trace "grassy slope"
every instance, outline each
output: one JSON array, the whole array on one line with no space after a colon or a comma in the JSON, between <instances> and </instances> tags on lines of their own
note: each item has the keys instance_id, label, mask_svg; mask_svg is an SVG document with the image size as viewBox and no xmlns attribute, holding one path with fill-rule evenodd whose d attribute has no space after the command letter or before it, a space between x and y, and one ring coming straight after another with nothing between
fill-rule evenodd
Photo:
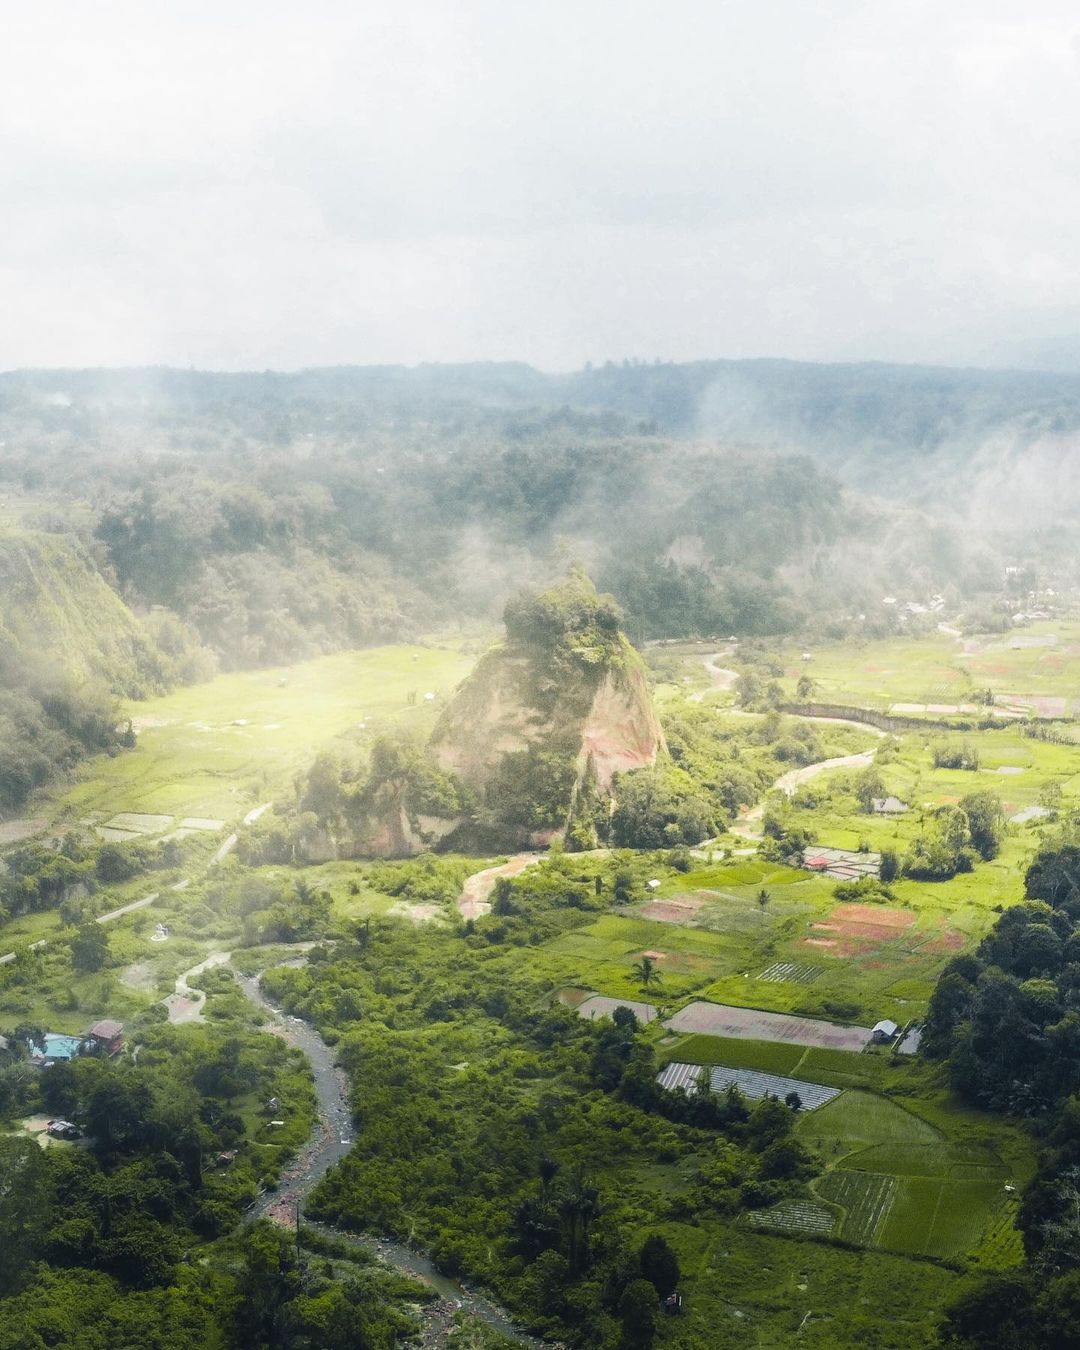
<instances>
[{"instance_id":1,"label":"grassy slope","mask_svg":"<svg viewBox=\"0 0 1080 1350\"><path fill-rule=\"evenodd\" d=\"M96 681L114 690L131 692L144 687L153 670L153 650L136 617L104 580L78 544L70 537L15 530L0 534L0 635L13 643L17 651L29 654L36 668L64 673L79 682Z\"/></svg>"},{"instance_id":2,"label":"grassy slope","mask_svg":"<svg viewBox=\"0 0 1080 1350\"><path fill-rule=\"evenodd\" d=\"M444 698L470 667L473 658L452 647L395 646L371 649L319 658L284 669L234 673L158 698L130 704L126 711L141 729L137 749L111 759L97 758L86 765L77 784L55 798L57 815L76 819L96 812L105 818L119 811L141 811L236 820L251 806L289 788L293 773L309 764L316 750L363 720L372 734L393 720L427 731L431 715L424 707L407 705L408 693L431 691Z\"/></svg>"}]
</instances>

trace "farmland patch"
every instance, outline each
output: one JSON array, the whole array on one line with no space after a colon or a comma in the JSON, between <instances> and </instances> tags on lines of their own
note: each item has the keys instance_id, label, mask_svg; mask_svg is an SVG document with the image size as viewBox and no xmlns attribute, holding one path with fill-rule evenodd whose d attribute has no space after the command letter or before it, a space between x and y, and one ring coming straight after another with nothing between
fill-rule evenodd
<instances>
[{"instance_id":1,"label":"farmland patch","mask_svg":"<svg viewBox=\"0 0 1080 1350\"><path fill-rule=\"evenodd\" d=\"M816 1183L816 1189L823 1198L841 1207L844 1211L837 1234L842 1238L865 1246L874 1246L898 1188L895 1177L839 1169L828 1173Z\"/></svg>"},{"instance_id":2,"label":"farmland patch","mask_svg":"<svg viewBox=\"0 0 1080 1350\"><path fill-rule=\"evenodd\" d=\"M770 1096L784 1101L792 1092L799 1097L802 1109L814 1110L838 1095L839 1089L753 1069L716 1066L710 1070L710 1090L717 1095L723 1093L733 1086L747 1098L756 1101ZM696 1093L702 1069L701 1065L676 1061L667 1065L658 1076L657 1081L661 1087L672 1091L681 1088L689 1094Z\"/></svg>"},{"instance_id":3,"label":"farmland patch","mask_svg":"<svg viewBox=\"0 0 1080 1350\"><path fill-rule=\"evenodd\" d=\"M810 1200L792 1200L783 1202L768 1209L752 1212L748 1217L750 1224L758 1228L780 1233L804 1236L829 1236L832 1232L836 1218L835 1213L824 1205Z\"/></svg>"},{"instance_id":4,"label":"farmland patch","mask_svg":"<svg viewBox=\"0 0 1080 1350\"><path fill-rule=\"evenodd\" d=\"M769 982L790 982L802 984L810 984L822 974L821 966L806 965L790 962L775 962L760 974L757 978Z\"/></svg>"},{"instance_id":5,"label":"farmland patch","mask_svg":"<svg viewBox=\"0 0 1080 1350\"><path fill-rule=\"evenodd\" d=\"M695 1000L680 1010L666 1023L670 1029L682 1032L695 1032L746 1039L769 1040L838 1049L861 1050L871 1039L871 1032L868 1028L837 1025L829 1022Z\"/></svg>"}]
</instances>

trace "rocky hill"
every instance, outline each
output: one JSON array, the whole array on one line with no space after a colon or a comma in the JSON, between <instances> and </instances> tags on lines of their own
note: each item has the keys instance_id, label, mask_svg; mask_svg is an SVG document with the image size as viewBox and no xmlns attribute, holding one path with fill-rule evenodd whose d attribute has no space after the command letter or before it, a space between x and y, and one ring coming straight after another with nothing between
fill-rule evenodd
<instances>
[{"instance_id":1,"label":"rocky hill","mask_svg":"<svg viewBox=\"0 0 1080 1350\"><path fill-rule=\"evenodd\" d=\"M587 837L595 811L605 810L614 774L654 763L664 737L651 701L643 663L619 629L619 612L611 598L600 596L584 573L575 569L562 584L546 592L521 596L506 605L506 640L488 652L454 696L434 730L430 748L440 770L458 779L482 801L485 817L537 842L551 837L557 830L577 828Z\"/></svg>"}]
</instances>

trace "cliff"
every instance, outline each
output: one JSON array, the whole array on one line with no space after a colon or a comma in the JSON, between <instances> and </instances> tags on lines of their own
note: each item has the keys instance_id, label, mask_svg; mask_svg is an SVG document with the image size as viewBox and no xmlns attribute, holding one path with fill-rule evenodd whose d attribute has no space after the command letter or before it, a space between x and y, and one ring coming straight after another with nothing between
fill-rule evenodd
<instances>
[{"instance_id":1,"label":"cliff","mask_svg":"<svg viewBox=\"0 0 1080 1350\"><path fill-rule=\"evenodd\" d=\"M643 662L619 629L619 613L611 598L599 596L585 574L574 570L562 585L542 594L522 596L506 606L506 640L488 652L453 697L433 732L429 749L441 770L459 779L483 801L487 820L521 839L544 840L578 822L589 835L591 814L600 809L617 773L651 764L665 742L651 700Z\"/></svg>"}]
</instances>

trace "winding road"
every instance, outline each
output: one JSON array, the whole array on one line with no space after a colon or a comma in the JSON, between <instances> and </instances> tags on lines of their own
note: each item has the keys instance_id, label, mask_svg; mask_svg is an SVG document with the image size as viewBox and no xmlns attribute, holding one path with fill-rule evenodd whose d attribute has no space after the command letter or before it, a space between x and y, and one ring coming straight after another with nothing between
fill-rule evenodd
<instances>
[{"instance_id":1,"label":"winding road","mask_svg":"<svg viewBox=\"0 0 1080 1350\"><path fill-rule=\"evenodd\" d=\"M728 656L734 648L728 647L705 658L702 663L713 680L713 690L729 691L733 688L738 678L738 671L717 665L719 660ZM689 695L689 702L701 702L707 690L700 690Z\"/></svg>"},{"instance_id":2,"label":"winding road","mask_svg":"<svg viewBox=\"0 0 1080 1350\"><path fill-rule=\"evenodd\" d=\"M831 758L785 772L774 781L769 791L779 790L789 797L793 796L799 787L828 770L848 768L867 768L873 763L876 751L870 750L847 755ZM763 797L748 813L732 823L728 832L749 840L760 840L762 832L755 824L763 818L767 798ZM844 724L855 726L862 730L877 730L853 722ZM824 720L836 722L842 719L808 719L806 720ZM876 732L880 736L886 733Z\"/></svg>"},{"instance_id":3,"label":"winding road","mask_svg":"<svg viewBox=\"0 0 1080 1350\"><path fill-rule=\"evenodd\" d=\"M537 852L524 852L513 856L505 863L479 871L466 879L458 903L459 913L464 920L474 919L489 914L491 907L490 896L498 879L502 877L515 877L528 867L539 860L543 855Z\"/></svg>"}]
</instances>

